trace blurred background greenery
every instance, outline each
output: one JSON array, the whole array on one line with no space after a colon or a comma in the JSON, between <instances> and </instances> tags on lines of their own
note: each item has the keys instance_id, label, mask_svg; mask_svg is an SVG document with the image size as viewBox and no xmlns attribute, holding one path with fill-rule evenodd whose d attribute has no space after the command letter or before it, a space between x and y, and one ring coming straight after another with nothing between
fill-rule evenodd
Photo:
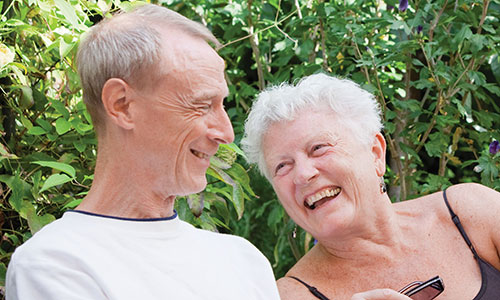
<instances>
[{"instance_id":1,"label":"blurred background greenery","mask_svg":"<svg viewBox=\"0 0 500 300\"><path fill-rule=\"evenodd\" d=\"M500 124L500 1L426 0L407 1L321 0L256 1L230 0L184 0L150 1L165 6L206 25L225 46L218 51L227 63L226 76L230 91L226 106L236 134L235 143L221 148L207 173L209 184L205 192L179 199L176 208L181 218L203 228L243 236L256 245L271 261L278 279L314 244L314 238L299 229L296 238L291 237L294 225L279 204L269 184L252 166L248 166L238 146L242 136L244 120L256 94L265 87L285 81L291 82L317 72L326 72L354 80L377 97L384 114L384 134L388 143L388 171L385 178L392 201L402 201L439 190L459 182L480 182L500 191L500 133L498 129ZM4 0L0 5L0 227L0 286L4 285L5 272L12 252L36 231L79 203L91 185L96 151L96 141L89 116L84 107L75 67L75 54L80 37L90 26L120 8L126 10L137 4L118 0Z\"/></svg>"}]
</instances>

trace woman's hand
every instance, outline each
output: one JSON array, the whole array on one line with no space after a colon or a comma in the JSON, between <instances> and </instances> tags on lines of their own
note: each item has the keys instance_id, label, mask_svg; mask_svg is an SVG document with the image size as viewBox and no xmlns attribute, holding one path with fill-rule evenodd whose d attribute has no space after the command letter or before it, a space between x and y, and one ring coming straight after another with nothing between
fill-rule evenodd
<instances>
[{"instance_id":1,"label":"woman's hand","mask_svg":"<svg viewBox=\"0 0 500 300\"><path fill-rule=\"evenodd\" d=\"M390 289L374 289L376 290L372 290L355 294L352 296L351 300L410 300L412 299L400 293Z\"/></svg>"}]
</instances>

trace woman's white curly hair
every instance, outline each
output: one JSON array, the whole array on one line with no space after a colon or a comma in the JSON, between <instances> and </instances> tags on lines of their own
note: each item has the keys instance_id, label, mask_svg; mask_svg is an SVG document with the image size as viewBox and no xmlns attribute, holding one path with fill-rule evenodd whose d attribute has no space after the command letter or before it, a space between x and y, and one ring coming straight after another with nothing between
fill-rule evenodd
<instances>
[{"instance_id":1,"label":"woman's white curly hair","mask_svg":"<svg viewBox=\"0 0 500 300\"><path fill-rule=\"evenodd\" d=\"M328 109L336 115L342 123L352 129L355 136L361 143L369 145L373 141L374 135L382 130L381 113L379 105L372 94L362 89L359 85L348 79L341 79L321 73L304 77L296 85L284 83L269 88L261 92L254 102L245 124L245 133L241 143L242 148L246 154L248 162L252 164L256 163L261 173L270 180L270 176L265 163L262 146L263 138L268 128L276 122L293 120L300 111L305 108L322 109Z\"/></svg>"}]
</instances>

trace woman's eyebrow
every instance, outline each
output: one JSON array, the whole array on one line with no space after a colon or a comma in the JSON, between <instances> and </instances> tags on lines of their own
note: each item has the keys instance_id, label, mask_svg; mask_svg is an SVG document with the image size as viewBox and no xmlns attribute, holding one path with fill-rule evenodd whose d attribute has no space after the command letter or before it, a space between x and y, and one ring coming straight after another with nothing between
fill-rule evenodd
<instances>
[{"instance_id":1,"label":"woman's eyebrow","mask_svg":"<svg viewBox=\"0 0 500 300\"><path fill-rule=\"evenodd\" d=\"M317 141L318 139L332 141L336 138L336 135L334 133L327 131L323 131L316 134L307 139L306 145L309 145Z\"/></svg>"}]
</instances>

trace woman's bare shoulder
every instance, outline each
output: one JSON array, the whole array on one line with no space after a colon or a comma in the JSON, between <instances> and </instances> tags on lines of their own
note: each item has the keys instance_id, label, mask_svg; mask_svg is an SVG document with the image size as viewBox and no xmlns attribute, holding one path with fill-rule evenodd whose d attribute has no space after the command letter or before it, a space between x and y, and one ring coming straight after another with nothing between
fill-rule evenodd
<instances>
[{"instance_id":1,"label":"woman's bare shoulder","mask_svg":"<svg viewBox=\"0 0 500 300\"><path fill-rule=\"evenodd\" d=\"M469 215L472 217L486 217L489 215L493 215L498 216L498 211L500 208L500 193L490 188L480 184L474 183L462 183L464 184L459 184L449 187L446 191L447 198L450 204L457 215Z\"/></svg>"},{"instance_id":2,"label":"woman's bare shoulder","mask_svg":"<svg viewBox=\"0 0 500 300\"><path fill-rule=\"evenodd\" d=\"M498 255L500 248L500 218L497 217L500 215L500 193L483 185L471 183L454 185L446 190L446 196L453 210L460 220L469 238L474 245L480 257L484 259L497 268L500 268L500 259Z\"/></svg>"},{"instance_id":3,"label":"woman's bare shoulder","mask_svg":"<svg viewBox=\"0 0 500 300\"><path fill-rule=\"evenodd\" d=\"M311 297L311 295L309 291L304 285L300 283L296 280L290 277L281 277L277 282L279 292L281 300L298 300L307 299Z\"/></svg>"},{"instance_id":4,"label":"woman's bare shoulder","mask_svg":"<svg viewBox=\"0 0 500 300\"><path fill-rule=\"evenodd\" d=\"M474 183L463 183L461 184L453 185L446 189L446 196L452 210L458 215L480 216L488 213L487 207L494 209L496 208L500 209L500 193L490 188L480 184ZM443 192L439 191L431 194L425 195L415 199L401 202L399 204L404 207L418 208L419 207L427 211L442 208L442 210L448 217L449 213L445 205Z\"/></svg>"},{"instance_id":5,"label":"woman's bare shoulder","mask_svg":"<svg viewBox=\"0 0 500 300\"><path fill-rule=\"evenodd\" d=\"M311 278L315 278L316 273L313 271L319 262L317 252L317 245L311 249L288 271L286 275L277 281L278 288L282 300L292 300L299 299L303 300L310 299L316 299L304 284L291 277L299 278L311 286L311 282L308 282Z\"/></svg>"}]
</instances>

